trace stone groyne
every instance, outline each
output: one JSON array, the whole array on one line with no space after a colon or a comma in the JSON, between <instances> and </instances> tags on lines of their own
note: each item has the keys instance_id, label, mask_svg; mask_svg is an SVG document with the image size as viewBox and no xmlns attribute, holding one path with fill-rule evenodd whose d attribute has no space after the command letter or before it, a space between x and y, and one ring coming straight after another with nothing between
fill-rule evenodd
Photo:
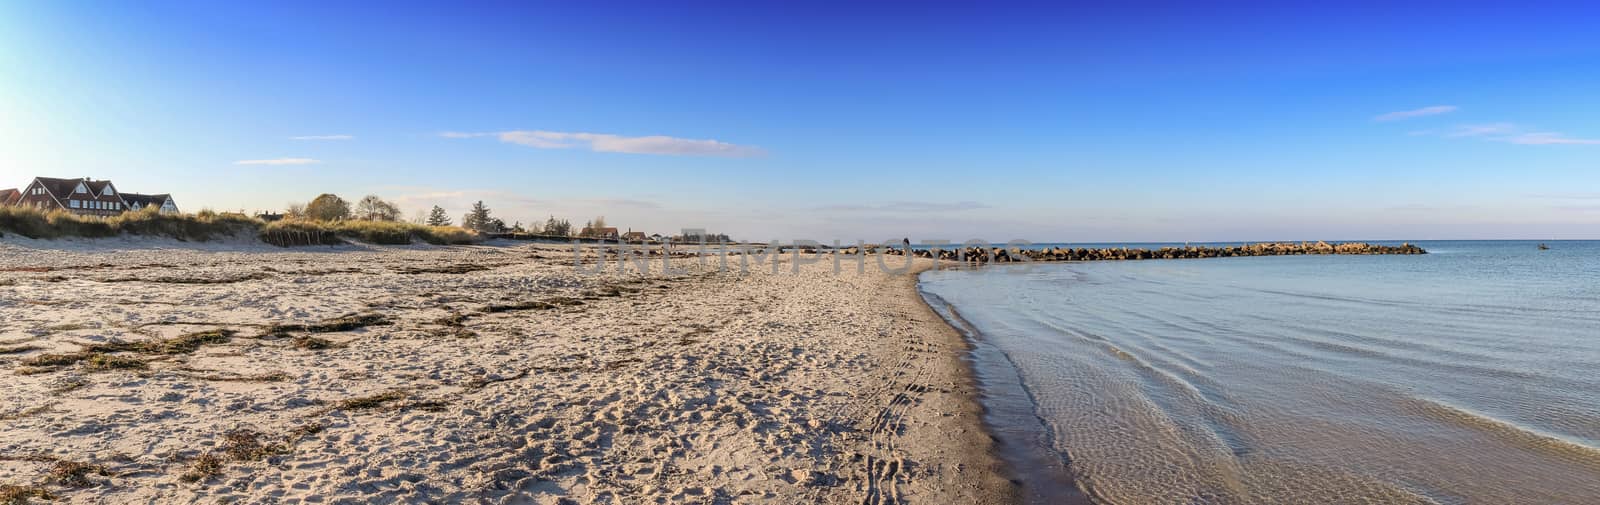
<instances>
[{"instance_id":1,"label":"stone groyne","mask_svg":"<svg viewBox=\"0 0 1600 505\"><path fill-rule=\"evenodd\" d=\"M1080 248L1060 247L1033 249L994 247L953 247L949 249L911 249L914 257L974 263L1003 262L1100 261L1166 259L1178 259L1302 255L1407 255L1428 254L1423 248L1408 243L1397 246L1390 246L1356 242L1330 244L1321 241L1293 243L1258 243L1235 246L1190 246L1153 249L1119 247L1115 248ZM764 247L759 244L738 244L720 245L708 250L695 248L670 249L660 244L620 244L610 247L601 241L599 251L607 257L658 257L665 255L675 258L694 258L708 255L789 254L797 251L802 254L881 254L905 256L906 248L874 245L833 249L825 246L790 246Z\"/></svg>"},{"instance_id":2,"label":"stone groyne","mask_svg":"<svg viewBox=\"0 0 1600 505\"><path fill-rule=\"evenodd\" d=\"M1330 244L1321 241L1293 243L1259 243L1234 246L1200 246L1166 247L1155 249L1129 248L1078 248L1060 247L1037 249L1029 249L994 247L972 247L933 251L924 249L912 250L913 256L963 262L1080 261L1175 259L1301 255L1406 255L1427 254L1423 248L1408 243L1397 246L1389 246L1355 242ZM888 248L884 253L894 255L905 255L905 249ZM856 248L845 248L841 252L854 253Z\"/></svg>"}]
</instances>

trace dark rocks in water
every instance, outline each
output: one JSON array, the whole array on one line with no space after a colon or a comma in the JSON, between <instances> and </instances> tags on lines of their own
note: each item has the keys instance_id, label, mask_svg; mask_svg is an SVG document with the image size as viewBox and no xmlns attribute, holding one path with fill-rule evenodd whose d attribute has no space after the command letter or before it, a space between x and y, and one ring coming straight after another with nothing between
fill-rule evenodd
<instances>
[{"instance_id":1,"label":"dark rocks in water","mask_svg":"<svg viewBox=\"0 0 1600 505\"><path fill-rule=\"evenodd\" d=\"M1427 254L1424 249L1408 243L1397 246L1389 246L1355 242L1331 244L1319 241L1314 243L1260 243L1237 246L1212 247L1206 246L1165 247L1158 249L1102 248L1098 249L1057 247L1044 249L992 248L973 247L937 251L938 259L943 260L983 263L987 262L1060 261L1097 261L1171 259L1192 259L1230 257L1303 255L1406 255ZM916 257L933 258L936 253L930 250L916 250L911 253ZM883 253L893 255L905 255L904 250L886 249Z\"/></svg>"}]
</instances>

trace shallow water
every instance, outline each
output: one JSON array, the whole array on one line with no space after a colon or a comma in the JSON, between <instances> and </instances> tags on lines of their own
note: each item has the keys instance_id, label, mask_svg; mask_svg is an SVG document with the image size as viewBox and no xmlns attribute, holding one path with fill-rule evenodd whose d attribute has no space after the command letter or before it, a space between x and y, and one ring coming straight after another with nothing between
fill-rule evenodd
<instances>
[{"instance_id":1,"label":"shallow water","mask_svg":"<svg viewBox=\"0 0 1600 505\"><path fill-rule=\"evenodd\" d=\"M922 289L947 302L1013 367L1038 418L1009 428L1046 431L1028 439L1062 460L1082 490L1098 501L1113 503L1270 503L1317 502L1446 503L1600 503L1600 242L1551 242L1551 250L1539 251L1534 242L1421 242L1432 254L1417 256L1308 256L1025 265L924 273Z\"/></svg>"}]
</instances>

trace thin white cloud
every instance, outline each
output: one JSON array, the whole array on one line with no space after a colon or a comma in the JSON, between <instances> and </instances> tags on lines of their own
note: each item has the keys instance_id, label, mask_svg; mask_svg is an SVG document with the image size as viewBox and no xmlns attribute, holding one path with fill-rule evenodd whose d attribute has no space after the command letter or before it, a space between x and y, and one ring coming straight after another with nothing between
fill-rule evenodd
<instances>
[{"instance_id":1,"label":"thin white cloud","mask_svg":"<svg viewBox=\"0 0 1600 505\"><path fill-rule=\"evenodd\" d=\"M1561 193L1538 193L1526 195L1530 198L1545 199L1574 200L1600 200L1600 192L1589 193L1577 192L1565 192Z\"/></svg>"},{"instance_id":2,"label":"thin white cloud","mask_svg":"<svg viewBox=\"0 0 1600 505\"><path fill-rule=\"evenodd\" d=\"M609 152L639 154L688 156L747 157L763 155L765 151L758 147L733 144L709 139L687 139L660 135L632 137L618 135L577 132L532 131L516 130L488 133L442 132L439 136L447 138L469 138L493 136L504 142L542 149L586 148L595 152Z\"/></svg>"},{"instance_id":3,"label":"thin white cloud","mask_svg":"<svg viewBox=\"0 0 1600 505\"><path fill-rule=\"evenodd\" d=\"M1507 135L1517 132L1519 128L1515 125L1510 123L1491 123L1487 124L1460 125L1443 134L1447 137L1486 137Z\"/></svg>"},{"instance_id":4,"label":"thin white cloud","mask_svg":"<svg viewBox=\"0 0 1600 505\"><path fill-rule=\"evenodd\" d=\"M301 165L322 163L321 160L306 158L280 158L276 159L242 160L233 162L236 165Z\"/></svg>"},{"instance_id":5,"label":"thin white cloud","mask_svg":"<svg viewBox=\"0 0 1600 505\"><path fill-rule=\"evenodd\" d=\"M1477 138L1490 141L1524 145L1600 145L1600 139L1572 137L1558 132L1532 132L1512 123L1491 123L1487 124L1460 125L1438 134L1444 137L1457 138Z\"/></svg>"},{"instance_id":6,"label":"thin white cloud","mask_svg":"<svg viewBox=\"0 0 1600 505\"><path fill-rule=\"evenodd\" d=\"M1393 121L1444 114L1456 111L1458 107L1450 105L1439 105L1426 107L1410 110L1391 112L1375 116L1373 119L1380 122Z\"/></svg>"},{"instance_id":7,"label":"thin white cloud","mask_svg":"<svg viewBox=\"0 0 1600 505\"><path fill-rule=\"evenodd\" d=\"M1571 138L1560 133L1550 132L1533 132L1515 135L1505 138L1505 141L1516 144L1531 145L1600 145L1600 139Z\"/></svg>"},{"instance_id":8,"label":"thin white cloud","mask_svg":"<svg viewBox=\"0 0 1600 505\"><path fill-rule=\"evenodd\" d=\"M463 132L445 131L438 134L440 137L447 138L469 138L489 136L494 135L493 133L475 133Z\"/></svg>"},{"instance_id":9,"label":"thin white cloud","mask_svg":"<svg viewBox=\"0 0 1600 505\"><path fill-rule=\"evenodd\" d=\"M339 134L341 135L313 135L289 137L293 140L310 140L314 141L323 140L351 140L356 138L352 135Z\"/></svg>"},{"instance_id":10,"label":"thin white cloud","mask_svg":"<svg viewBox=\"0 0 1600 505\"><path fill-rule=\"evenodd\" d=\"M830 205L817 207L814 210L837 212L936 212L972 210L990 208L990 206L982 203L970 201L946 202L933 202L900 201L877 205L853 204Z\"/></svg>"}]
</instances>

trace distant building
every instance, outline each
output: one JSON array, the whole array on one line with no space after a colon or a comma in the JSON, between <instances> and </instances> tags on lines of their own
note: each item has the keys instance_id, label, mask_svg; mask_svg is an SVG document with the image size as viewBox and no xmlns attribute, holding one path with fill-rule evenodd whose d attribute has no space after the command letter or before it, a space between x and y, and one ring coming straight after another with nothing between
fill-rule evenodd
<instances>
[{"instance_id":1,"label":"distant building","mask_svg":"<svg viewBox=\"0 0 1600 505\"><path fill-rule=\"evenodd\" d=\"M151 207L155 207L160 209L159 213L170 214L178 213L178 209L170 195L166 194L149 195L130 193L124 193L122 196L129 210L134 211L139 211Z\"/></svg>"},{"instance_id":2,"label":"distant building","mask_svg":"<svg viewBox=\"0 0 1600 505\"><path fill-rule=\"evenodd\" d=\"M603 239L616 239L619 237L617 228L613 227L606 227L598 228L584 227L580 232L580 237Z\"/></svg>"},{"instance_id":3,"label":"distant building","mask_svg":"<svg viewBox=\"0 0 1600 505\"><path fill-rule=\"evenodd\" d=\"M649 238L644 232L630 231L621 236L621 240L632 242L643 242L648 240Z\"/></svg>"},{"instance_id":4,"label":"distant building","mask_svg":"<svg viewBox=\"0 0 1600 505\"><path fill-rule=\"evenodd\" d=\"M126 207L114 185L109 181L97 181L86 178L76 179L67 179L36 177L29 185L22 189L22 195L15 205L46 210L63 210L76 214L86 215L109 216L123 212Z\"/></svg>"},{"instance_id":5,"label":"distant building","mask_svg":"<svg viewBox=\"0 0 1600 505\"><path fill-rule=\"evenodd\" d=\"M170 195L160 195L122 194L111 181L82 178L71 179L36 177L30 184L20 190L0 190L0 204L46 210L62 210L80 215L111 216L136 208L130 205L130 198L139 210L154 205L164 213L178 213L177 208Z\"/></svg>"}]
</instances>

